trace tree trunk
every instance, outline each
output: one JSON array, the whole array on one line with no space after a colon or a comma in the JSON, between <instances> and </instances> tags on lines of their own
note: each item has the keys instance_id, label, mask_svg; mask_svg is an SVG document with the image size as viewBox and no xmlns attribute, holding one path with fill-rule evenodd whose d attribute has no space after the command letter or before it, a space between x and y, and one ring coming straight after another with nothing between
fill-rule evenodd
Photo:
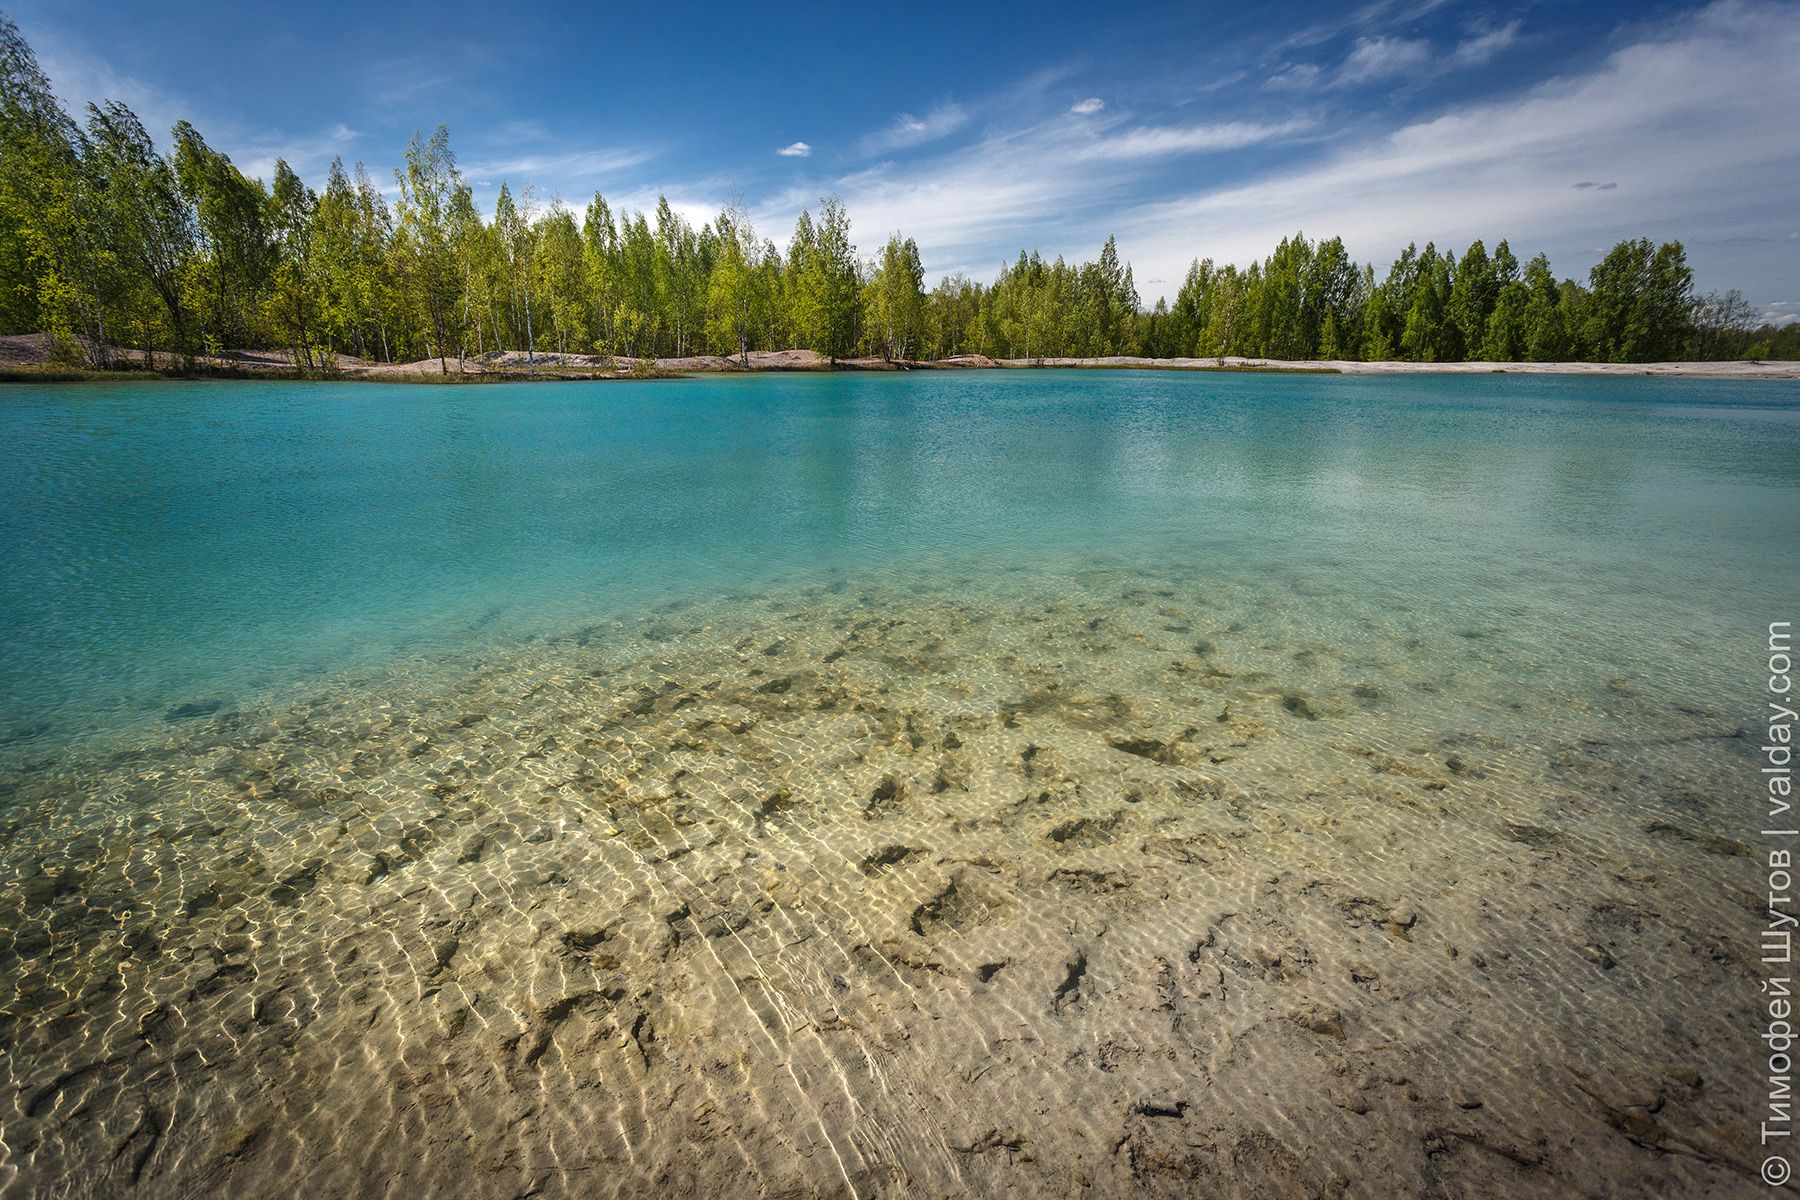
<instances>
[{"instance_id":1,"label":"tree trunk","mask_svg":"<svg viewBox=\"0 0 1800 1200\"><path fill-rule=\"evenodd\" d=\"M96 352L99 357L99 366L107 366L110 358L106 338L104 311L104 306L98 294L95 296L96 316L96 326L98 335Z\"/></svg>"},{"instance_id":2,"label":"tree trunk","mask_svg":"<svg viewBox=\"0 0 1800 1200\"><path fill-rule=\"evenodd\" d=\"M469 274L470 268L465 264L464 312L459 349L459 360L467 359L470 298L470 281Z\"/></svg>"}]
</instances>

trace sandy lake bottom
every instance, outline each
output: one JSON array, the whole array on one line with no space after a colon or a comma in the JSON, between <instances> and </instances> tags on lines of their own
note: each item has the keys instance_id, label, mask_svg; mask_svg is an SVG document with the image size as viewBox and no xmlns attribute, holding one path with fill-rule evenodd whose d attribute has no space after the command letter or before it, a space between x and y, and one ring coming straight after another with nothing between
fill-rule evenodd
<instances>
[{"instance_id":1,"label":"sandy lake bottom","mask_svg":"<svg viewBox=\"0 0 1800 1200\"><path fill-rule=\"evenodd\" d=\"M1288 601L1098 566L989 594L972 578L885 594L846 582L653 613L477 662L371 679L284 707L207 715L105 758L23 769L8 782L2 1001L7 1190L195 1194L631 1194L691 1188L718 1194L1722 1195L1756 1165L1754 1063L1756 864L1732 831L1731 787L1754 763L1735 714L1702 697L1675 710L1646 679L1566 680L1554 728L1511 666L1543 649L1501 629L1442 627L1422 613L1337 611L1299 582Z\"/></svg>"}]
</instances>

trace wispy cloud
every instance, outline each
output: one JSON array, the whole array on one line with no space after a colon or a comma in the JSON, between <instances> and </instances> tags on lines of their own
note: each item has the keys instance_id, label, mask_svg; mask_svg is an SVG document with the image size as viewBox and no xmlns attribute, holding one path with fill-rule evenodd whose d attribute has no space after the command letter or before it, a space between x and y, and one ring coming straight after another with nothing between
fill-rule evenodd
<instances>
[{"instance_id":1,"label":"wispy cloud","mask_svg":"<svg viewBox=\"0 0 1800 1200\"><path fill-rule=\"evenodd\" d=\"M418 111L435 107L456 90L460 76L455 66L421 55L386 61L381 70L368 72L364 86L367 100L383 109Z\"/></svg>"},{"instance_id":2,"label":"wispy cloud","mask_svg":"<svg viewBox=\"0 0 1800 1200\"><path fill-rule=\"evenodd\" d=\"M1236 149L1267 142L1303 131L1312 125L1308 120L1295 119L1277 123L1227 122L1186 127L1139 127L1098 139L1086 150L1085 157L1096 159L1135 159Z\"/></svg>"},{"instance_id":3,"label":"wispy cloud","mask_svg":"<svg viewBox=\"0 0 1800 1200\"><path fill-rule=\"evenodd\" d=\"M844 199L858 238L878 237L899 229L916 238L927 253L927 269L936 272L995 253L994 244L1066 246L1068 250L1092 254L1104 236L1085 233L1089 223L1126 205L1137 187L1171 158L1238 149L1287 137L1311 127L1306 120L1220 122L1185 126L1131 126L1069 121L1059 116L1033 124L988 129L979 140L921 160L885 162L829 181L826 187ZM788 228L800 207L814 203L820 187L811 184L773 198L756 212L757 223L766 228ZM1064 241L1066 229L1083 228L1079 245Z\"/></svg>"},{"instance_id":4,"label":"wispy cloud","mask_svg":"<svg viewBox=\"0 0 1800 1200\"><path fill-rule=\"evenodd\" d=\"M812 152L812 147L804 141L797 141L776 150L776 154L783 157L809 157Z\"/></svg>"},{"instance_id":5,"label":"wispy cloud","mask_svg":"<svg viewBox=\"0 0 1800 1200\"><path fill-rule=\"evenodd\" d=\"M914 147L943 138L962 128L968 122L968 116L960 106L952 103L938 106L921 118L908 113L902 114L888 127L861 139L859 149L864 156L874 156Z\"/></svg>"},{"instance_id":6,"label":"wispy cloud","mask_svg":"<svg viewBox=\"0 0 1800 1200\"><path fill-rule=\"evenodd\" d=\"M235 163L246 176L272 181L277 160L282 160L303 177L316 180L334 157L354 158L352 150L358 140L358 133L341 123L314 134L287 138L253 137L239 142L231 148Z\"/></svg>"},{"instance_id":7,"label":"wispy cloud","mask_svg":"<svg viewBox=\"0 0 1800 1200\"><path fill-rule=\"evenodd\" d=\"M1490 60L1517 42L1523 24L1515 19L1504 25L1471 33L1447 53L1436 52L1428 39L1385 35L1360 36L1334 73L1328 77L1320 64L1305 62L1286 63L1264 85L1274 91L1306 91L1328 82L1335 87L1352 87L1405 79L1419 84L1452 70L1473 68Z\"/></svg>"},{"instance_id":8,"label":"wispy cloud","mask_svg":"<svg viewBox=\"0 0 1800 1200\"><path fill-rule=\"evenodd\" d=\"M1307 63L1287 64L1267 80L1264 86L1272 90L1283 91L1302 91L1316 87L1322 74L1321 68L1315 64Z\"/></svg>"},{"instance_id":9,"label":"wispy cloud","mask_svg":"<svg viewBox=\"0 0 1800 1200\"><path fill-rule=\"evenodd\" d=\"M1099 97L1088 97L1073 104L1069 110L1072 114L1083 115L1089 115L1099 112L1105 108L1105 101Z\"/></svg>"},{"instance_id":10,"label":"wispy cloud","mask_svg":"<svg viewBox=\"0 0 1800 1200\"><path fill-rule=\"evenodd\" d=\"M634 189L605 195L616 219L627 213L644 213L654 227L656 210L659 200L666 200L673 212L696 228L714 220L725 206L725 201L701 197L688 190L648 189ZM711 192L711 187L697 190Z\"/></svg>"},{"instance_id":11,"label":"wispy cloud","mask_svg":"<svg viewBox=\"0 0 1800 1200\"><path fill-rule=\"evenodd\" d=\"M40 66L51 82L53 90L76 121L85 122L87 105L114 100L128 104L157 143L167 146L171 129L183 117L194 119L174 96L136 77L120 73L106 63L49 33L33 33L33 39Z\"/></svg>"},{"instance_id":12,"label":"wispy cloud","mask_svg":"<svg viewBox=\"0 0 1800 1200\"><path fill-rule=\"evenodd\" d=\"M213 147L229 155L238 169L251 178L272 179L276 160L284 160L303 176L313 180L322 175L333 157L341 156L353 162L360 133L340 121L310 132L247 127L233 116L220 117L192 110L184 101L141 79L118 72L108 64L58 39L53 32L34 35L40 64L59 99L77 122L85 123L87 104L117 100L130 107L159 146L169 150L171 130L179 120L189 119Z\"/></svg>"},{"instance_id":13,"label":"wispy cloud","mask_svg":"<svg viewBox=\"0 0 1800 1200\"><path fill-rule=\"evenodd\" d=\"M827 189L814 186L792 189L773 198L754 213L755 224L764 229L789 229L800 208L815 205L822 189L832 191L845 201L857 236L864 241L901 229L917 240L928 256L927 269L942 272L945 260L971 261L994 241L1019 238L1042 224L1043 216L1079 191L1063 173L1048 175L1023 169L1028 156L1017 151L997 151L991 145L986 153L979 149L952 152L922 169L888 162L832 180Z\"/></svg>"},{"instance_id":14,"label":"wispy cloud","mask_svg":"<svg viewBox=\"0 0 1800 1200\"><path fill-rule=\"evenodd\" d=\"M558 153L516 153L485 158L471 157L462 162L462 171L467 178L478 183L496 185L503 180L518 181L537 180L540 185L575 186L604 184L612 175L639 166L653 157L650 152L629 148L592 148Z\"/></svg>"},{"instance_id":15,"label":"wispy cloud","mask_svg":"<svg viewBox=\"0 0 1800 1200\"><path fill-rule=\"evenodd\" d=\"M1359 8L1338 11L1329 18L1305 27L1285 39L1279 47L1283 50L1316 46L1349 34L1372 28L1397 28L1415 21L1444 6L1451 0L1376 0Z\"/></svg>"},{"instance_id":16,"label":"wispy cloud","mask_svg":"<svg viewBox=\"0 0 1800 1200\"><path fill-rule=\"evenodd\" d=\"M1341 66L1335 81L1339 86L1351 86L1384 81L1425 66L1431 58L1430 44L1423 39L1378 36L1359 39Z\"/></svg>"},{"instance_id":17,"label":"wispy cloud","mask_svg":"<svg viewBox=\"0 0 1800 1200\"><path fill-rule=\"evenodd\" d=\"M1453 65L1461 67L1470 67L1482 64L1513 45L1518 40L1521 27L1521 21L1514 20L1504 25L1472 35L1459 43L1452 57Z\"/></svg>"}]
</instances>

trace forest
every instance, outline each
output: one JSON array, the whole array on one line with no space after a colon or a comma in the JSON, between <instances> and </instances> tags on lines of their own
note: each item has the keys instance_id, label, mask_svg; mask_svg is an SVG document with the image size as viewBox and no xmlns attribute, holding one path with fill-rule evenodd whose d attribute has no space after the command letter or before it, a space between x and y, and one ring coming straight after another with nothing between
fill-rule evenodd
<instances>
[{"instance_id":1,"label":"forest","mask_svg":"<svg viewBox=\"0 0 1800 1200\"><path fill-rule=\"evenodd\" d=\"M1582 282L1557 278L1544 254L1522 262L1505 240L1454 251L1410 246L1381 274L1351 258L1341 240L1292 235L1247 268L1196 258L1174 299L1145 307L1111 237L1094 260L1077 264L1023 252L988 284L956 273L927 288L918 244L896 232L866 259L852 242L849 215L834 197L801 214L785 248L760 234L739 208L696 227L661 199L653 213L615 209L597 192L581 211L503 182L492 213L480 212L443 128L415 135L385 188L365 168L334 161L320 191L278 160L270 182L248 177L185 120L172 129L166 154L125 104L91 105L80 123L65 111L16 25L0 16L0 333L48 332L67 358L105 367L126 347L172 365L233 349L281 349L301 368L329 370L339 354L377 361L460 360L503 349L650 358L806 347L835 360L863 356L905 361L978 354L1003 359L1117 355L1445 361L1607 361L1800 357L1800 326L1762 327L1740 293L1697 295L1681 243L1621 240Z\"/></svg>"}]
</instances>

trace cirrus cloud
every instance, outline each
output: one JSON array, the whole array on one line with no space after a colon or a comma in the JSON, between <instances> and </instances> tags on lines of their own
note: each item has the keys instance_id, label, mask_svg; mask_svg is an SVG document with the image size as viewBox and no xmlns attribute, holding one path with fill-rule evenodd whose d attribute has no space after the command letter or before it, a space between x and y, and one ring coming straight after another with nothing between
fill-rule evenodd
<instances>
[{"instance_id":1,"label":"cirrus cloud","mask_svg":"<svg viewBox=\"0 0 1800 1200\"><path fill-rule=\"evenodd\" d=\"M945 137L967 124L968 116L960 106L950 102L933 109L922 118L904 112L887 128L863 138L858 147L865 156L873 156L911 148Z\"/></svg>"},{"instance_id":2,"label":"cirrus cloud","mask_svg":"<svg viewBox=\"0 0 1800 1200\"><path fill-rule=\"evenodd\" d=\"M1514 20L1504 25L1476 34L1459 43L1452 57L1456 66L1476 66L1486 62L1515 43L1519 37L1521 22Z\"/></svg>"},{"instance_id":3,"label":"cirrus cloud","mask_svg":"<svg viewBox=\"0 0 1800 1200\"><path fill-rule=\"evenodd\" d=\"M1383 81L1425 66L1430 61L1430 44L1422 39L1377 36L1360 38L1344 61L1335 81L1339 86L1350 86Z\"/></svg>"},{"instance_id":4,"label":"cirrus cloud","mask_svg":"<svg viewBox=\"0 0 1800 1200\"><path fill-rule=\"evenodd\" d=\"M1136 159L1237 149L1268 142L1303 131L1311 126L1311 121L1297 118L1281 122L1227 122L1185 127L1139 127L1096 140L1085 156L1094 159Z\"/></svg>"}]
</instances>

